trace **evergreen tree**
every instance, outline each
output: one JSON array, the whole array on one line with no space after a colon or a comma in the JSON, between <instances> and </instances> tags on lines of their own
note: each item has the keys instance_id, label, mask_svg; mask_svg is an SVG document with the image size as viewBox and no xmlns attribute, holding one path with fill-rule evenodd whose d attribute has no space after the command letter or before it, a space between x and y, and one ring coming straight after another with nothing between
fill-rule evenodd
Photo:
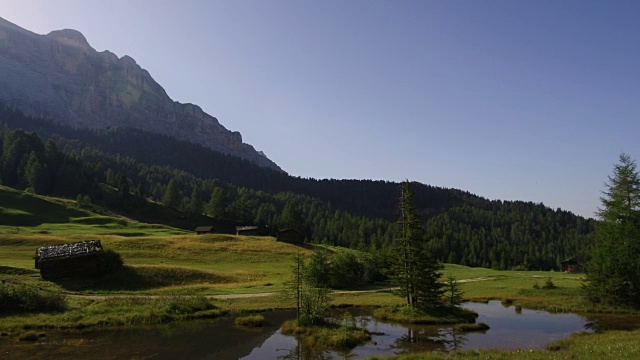
<instances>
[{"instance_id":1,"label":"evergreen tree","mask_svg":"<svg viewBox=\"0 0 640 360\"><path fill-rule=\"evenodd\" d=\"M396 237L394 247L394 256L392 260L391 275L392 282L400 289L398 294L405 297L407 305L413 308L439 305L443 291L443 284L439 281L440 275L438 271L441 267L431 254L422 240L420 225L413 202L413 194L409 187L409 182L405 181L401 186L401 194L399 204L400 219L395 224Z\"/></svg>"},{"instance_id":2,"label":"evergreen tree","mask_svg":"<svg viewBox=\"0 0 640 360\"><path fill-rule=\"evenodd\" d=\"M193 215L201 215L203 212L203 203L201 197L201 193L199 188L198 185L195 185L192 191L190 200L188 208L190 213Z\"/></svg>"},{"instance_id":3,"label":"evergreen tree","mask_svg":"<svg viewBox=\"0 0 640 360\"><path fill-rule=\"evenodd\" d=\"M325 321L331 298L331 291L325 286L315 286L309 281L310 277L306 274L307 268L302 252L296 255L295 261L291 268L291 278L285 285L283 295L288 298L296 300L296 305L297 321L299 325L306 326L310 326L317 325Z\"/></svg>"},{"instance_id":4,"label":"evergreen tree","mask_svg":"<svg viewBox=\"0 0 640 360\"><path fill-rule=\"evenodd\" d=\"M176 209L180 208L181 202L181 198L180 194L177 190L175 180L171 179L168 184L165 190L163 198L163 203L167 206Z\"/></svg>"},{"instance_id":5,"label":"evergreen tree","mask_svg":"<svg viewBox=\"0 0 640 360\"><path fill-rule=\"evenodd\" d=\"M640 176L637 171L635 161L625 154L620 154L619 163L614 166L614 175L609 177L609 182L605 184L606 188L601 198L602 206L599 210L598 215L601 220L597 227L598 242L588 267L586 291L589 298L595 302L640 306L640 260L640 204Z\"/></svg>"},{"instance_id":6,"label":"evergreen tree","mask_svg":"<svg viewBox=\"0 0 640 360\"><path fill-rule=\"evenodd\" d=\"M293 201L287 201L285 205L279 220L279 225L280 229L294 229L299 231L303 234L304 226L304 221L300 210Z\"/></svg>"},{"instance_id":7,"label":"evergreen tree","mask_svg":"<svg viewBox=\"0 0 640 360\"><path fill-rule=\"evenodd\" d=\"M25 174L28 183L35 193L40 194L46 194L49 190L49 178L48 174L47 167L41 163L34 152L32 152L25 168Z\"/></svg>"},{"instance_id":8,"label":"evergreen tree","mask_svg":"<svg viewBox=\"0 0 640 360\"><path fill-rule=\"evenodd\" d=\"M212 192L210 200L206 206L206 211L208 215L217 220L222 220L226 219L227 210L228 204L228 199L224 190L220 187L215 187Z\"/></svg>"},{"instance_id":9,"label":"evergreen tree","mask_svg":"<svg viewBox=\"0 0 640 360\"><path fill-rule=\"evenodd\" d=\"M463 300L463 293L458 283L451 273L446 278L444 289L445 290L444 295L447 304L452 307L457 306L461 304Z\"/></svg>"}]
</instances>

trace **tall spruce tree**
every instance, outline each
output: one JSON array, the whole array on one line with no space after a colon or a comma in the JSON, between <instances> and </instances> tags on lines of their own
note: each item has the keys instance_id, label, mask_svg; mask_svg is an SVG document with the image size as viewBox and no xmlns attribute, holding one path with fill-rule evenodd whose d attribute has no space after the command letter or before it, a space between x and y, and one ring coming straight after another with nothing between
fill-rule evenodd
<instances>
[{"instance_id":1,"label":"tall spruce tree","mask_svg":"<svg viewBox=\"0 0 640 360\"><path fill-rule=\"evenodd\" d=\"M197 184L193 188L188 208L189 212L193 215L200 215L203 213L204 209L203 202L201 198L201 193L199 188Z\"/></svg>"},{"instance_id":2,"label":"tall spruce tree","mask_svg":"<svg viewBox=\"0 0 640 360\"><path fill-rule=\"evenodd\" d=\"M587 268L587 276L588 282L585 288L587 295L593 302L620 305L640 306L640 260L640 204L640 176L637 171L635 162L627 154L620 154L619 163L614 166L614 172L605 185L606 189L601 198L602 206L597 213L601 221L597 227L597 244Z\"/></svg>"},{"instance_id":3,"label":"tall spruce tree","mask_svg":"<svg viewBox=\"0 0 640 360\"><path fill-rule=\"evenodd\" d=\"M175 180L171 179L168 184L165 190L163 198L163 202L166 206L178 209L180 205L180 195L176 187Z\"/></svg>"},{"instance_id":4,"label":"tall spruce tree","mask_svg":"<svg viewBox=\"0 0 640 360\"><path fill-rule=\"evenodd\" d=\"M435 306L440 304L444 284L439 281L441 275L438 271L441 267L427 248L413 202L413 194L410 189L409 182L405 181L401 186L401 194L399 204L400 217L395 224L394 255L391 270L391 280L399 288L398 295L405 297L407 305L413 308Z\"/></svg>"}]
</instances>

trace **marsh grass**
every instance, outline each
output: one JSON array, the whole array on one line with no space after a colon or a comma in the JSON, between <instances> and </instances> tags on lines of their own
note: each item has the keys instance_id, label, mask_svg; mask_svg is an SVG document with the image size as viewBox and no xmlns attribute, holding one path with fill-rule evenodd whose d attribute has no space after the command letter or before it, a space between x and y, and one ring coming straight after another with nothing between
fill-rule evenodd
<instances>
[{"instance_id":1,"label":"marsh grass","mask_svg":"<svg viewBox=\"0 0 640 360\"><path fill-rule=\"evenodd\" d=\"M394 307L385 307L374 310L373 314L374 318L384 321L394 322L408 324L449 324L474 323L478 314L470 310L454 307L436 307L423 309L417 308L413 308L406 306L396 306Z\"/></svg>"},{"instance_id":2,"label":"marsh grass","mask_svg":"<svg viewBox=\"0 0 640 360\"><path fill-rule=\"evenodd\" d=\"M294 320L289 320L284 323L281 328L281 332L286 335L291 335L296 336L299 340L304 341L307 346L327 347L337 349L350 349L371 339L371 334L366 330L350 326L341 325L329 322L316 326L301 326Z\"/></svg>"},{"instance_id":3,"label":"marsh grass","mask_svg":"<svg viewBox=\"0 0 640 360\"><path fill-rule=\"evenodd\" d=\"M247 316L237 317L234 322L237 325L249 327L259 327L263 326L265 319L263 315L251 315Z\"/></svg>"}]
</instances>

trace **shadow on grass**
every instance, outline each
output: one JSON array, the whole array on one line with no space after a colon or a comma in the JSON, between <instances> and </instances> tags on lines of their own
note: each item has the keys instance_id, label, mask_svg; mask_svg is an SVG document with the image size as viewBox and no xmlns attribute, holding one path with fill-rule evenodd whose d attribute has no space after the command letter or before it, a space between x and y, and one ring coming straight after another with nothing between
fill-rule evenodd
<instances>
[{"instance_id":1,"label":"shadow on grass","mask_svg":"<svg viewBox=\"0 0 640 360\"><path fill-rule=\"evenodd\" d=\"M175 285L183 285L193 283L226 283L236 281L233 278L203 271L174 267L163 267L145 266L137 267L125 266L115 272L97 277L72 278L58 279L54 281L65 289L71 291L86 291L90 290L113 291L132 291L145 290Z\"/></svg>"}]
</instances>

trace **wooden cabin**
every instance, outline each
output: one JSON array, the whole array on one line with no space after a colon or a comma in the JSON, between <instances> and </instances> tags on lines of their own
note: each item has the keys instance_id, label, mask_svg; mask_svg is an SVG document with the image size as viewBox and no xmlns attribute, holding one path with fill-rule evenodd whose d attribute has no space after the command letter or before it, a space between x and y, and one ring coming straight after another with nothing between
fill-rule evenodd
<instances>
[{"instance_id":1,"label":"wooden cabin","mask_svg":"<svg viewBox=\"0 0 640 360\"><path fill-rule=\"evenodd\" d=\"M212 226L202 226L198 227L194 230L197 234L198 235L206 234L210 234L214 233L214 227Z\"/></svg>"},{"instance_id":2,"label":"wooden cabin","mask_svg":"<svg viewBox=\"0 0 640 360\"><path fill-rule=\"evenodd\" d=\"M278 231L277 236L277 241L291 243L296 244L300 244L304 243L304 235L299 230L295 229L283 229Z\"/></svg>"},{"instance_id":3,"label":"wooden cabin","mask_svg":"<svg viewBox=\"0 0 640 360\"><path fill-rule=\"evenodd\" d=\"M253 236L257 236L259 235L258 226L237 226L236 229L236 235Z\"/></svg>"},{"instance_id":4,"label":"wooden cabin","mask_svg":"<svg viewBox=\"0 0 640 360\"><path fill-rule=\"evenodd\" d=\"M35 268L40 270L42 278L47 279L55 279L68 277L85 276L94 276L100 273L101 267L101 259L104 252L100 240L90 240L88 241L77 242L66 244L41 247L36 250L35 263Z\"/></svg>"},{"instance_id":5,"label":"wooden cabin","mask_svg":"<svg viewBox=\"0 0 640 360\"><path fill-rule=\"evenodd\" d=\"M579 262L574 258L570 258L560 263L561 267L561 271L569 273L581 272L583 271L583 267L581 263Z\"/></svg>"}]
</instances>

